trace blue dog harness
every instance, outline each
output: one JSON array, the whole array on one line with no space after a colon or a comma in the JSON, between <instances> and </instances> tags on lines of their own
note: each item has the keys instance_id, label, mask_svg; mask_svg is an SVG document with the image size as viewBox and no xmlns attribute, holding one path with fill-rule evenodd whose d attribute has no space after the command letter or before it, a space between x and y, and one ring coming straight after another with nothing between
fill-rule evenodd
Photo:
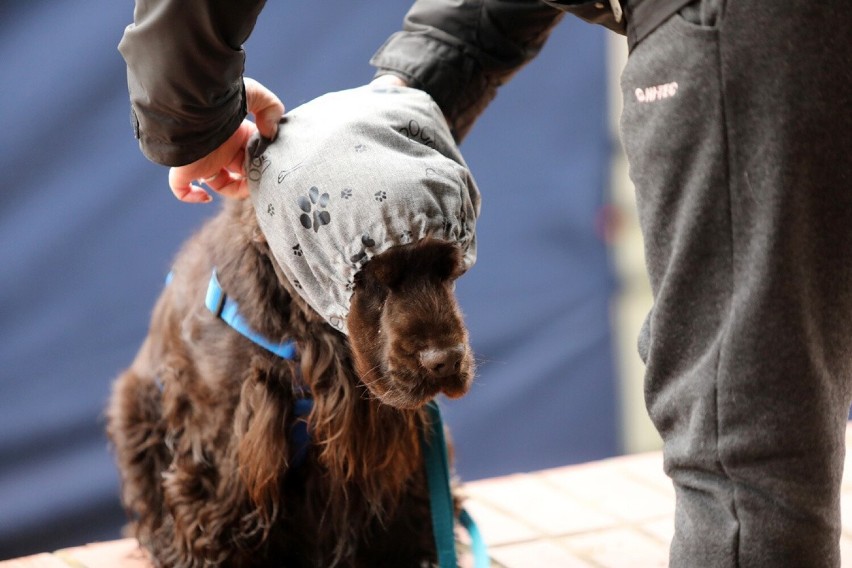
<instances>
[{"instance_id":1,"label":"blue dog harness","mask_svg":"<svg viewBox=\"0 0 852 568\"><path fill-rule=\"evenodd\" d=\"M216 269L213 269L205 298L205 305L211 312L239 333L251 341L278 356L285 359L294 359L296 344L292 341L275 344L269 341L261 335L250 328L247 322L240 315L237 303L226 295L218 281Z\"/></svg>"},{"instance_id":2,"label":"blue dog harness","mask_svg":"<svg viewBox=\"0 0 852 568\"><path fill-rule=\"evenodd\" d=\"M454 529L454 506L450 488L449 463L440 410L435 400L426 404L429 421L428 431L421 432L420 440L423 451L430 497L430 504L434 538L440 568L457 568ZM296 353L296 343L290 340L280 343L273 343L251 328L239 313L238 304L225 293L220 285L214 268L211 275L204 304L211 312L236 331L251 341L283 359L294 360ZM310 443L310 434L307 427L307 417L313 406L312 398L306 397L295 399L294 410L297 420L290 433L290 440L295 449L292 462L296 467L304 462ZM486 568L491 565L486 546L478 527L467 511L463 509L460 515L460 521L470 535L475 568Z\"/></svg>"}]
</instances>

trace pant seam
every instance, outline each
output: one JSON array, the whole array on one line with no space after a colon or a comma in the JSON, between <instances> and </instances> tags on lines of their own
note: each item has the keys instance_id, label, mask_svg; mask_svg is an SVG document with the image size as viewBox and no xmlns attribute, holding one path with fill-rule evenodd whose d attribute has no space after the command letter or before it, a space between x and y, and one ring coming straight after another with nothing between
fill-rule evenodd
<instances>
[{"instance_id":1,"label":"pant seam","mask_svg":"<svg viewBox=\"0 0 852 568\"><path fill-rule=\"evenodd\" d=\"M731 510L736 526L736 531L732 545L733 567L740 567L741 525L737 510L737 486L725 465L720 445L720 437L722 429L720 410L720 384L723 352L730 341L731 325L734 307L734 299L736 287L735 260L735 237L731 172L732 154L730 138L731 131L728 116L726 89L722 61L722 41L725 18L720 16L716 45L717 69L717 82L719 90L719 108L721 115L721 139L724 146L723 176L725 180L728 200L728 206L729 282L729 303L722 336L718 349L714 383L716 460L720 470L730 483L731 491Z\"/></svg>"}]
</instances>

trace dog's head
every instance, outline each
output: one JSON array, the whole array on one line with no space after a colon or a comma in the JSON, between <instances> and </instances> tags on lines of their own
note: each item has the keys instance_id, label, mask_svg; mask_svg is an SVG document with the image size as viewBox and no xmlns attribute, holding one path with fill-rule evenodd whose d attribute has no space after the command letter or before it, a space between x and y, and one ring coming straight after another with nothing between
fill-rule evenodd
<instances>
[{"instance_id":1,"label":"dog's head","mask_svg":"<svg viewBox=\"0 0 852 568\"><path fill-rule=\"evenodd\" d=\"M348 318L349 338L356 370L367 389L383 403L399 408L418 408L441 392L451 398L458 398L468 392L474 373L474 364L467 331L454 294L455 280L464 272L463 253L457 245L432 239L426 239L414 244L396 246L375 257L358 273Z\"/></svg>"}]
</instances>

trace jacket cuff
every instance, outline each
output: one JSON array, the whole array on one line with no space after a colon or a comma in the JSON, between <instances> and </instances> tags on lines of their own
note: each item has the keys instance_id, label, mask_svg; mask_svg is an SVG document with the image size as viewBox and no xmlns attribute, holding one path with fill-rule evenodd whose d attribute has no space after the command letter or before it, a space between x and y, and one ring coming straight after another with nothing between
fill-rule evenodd
<instances>
[{"instance_id":1,"label":"jacket cuff","mask_svg":"<svg viewBox=\"0 0 852 568\"><path fill-rule=\"evenodd\" d=\"M212 152L227 140L237 129L247 115L245 89L241 79L240 87L213 112L203 117L196 117L193 121L193 131L177 130L170 126L173 120L167 116L137 108L135 104L131 102L131 125L141 151L150 161L166 166L182 166L193 162ZM175 132L174 136L167 138L149 134Z\"/></svg>"},{"instance_id":2,"label":"jacket cuff","mask_svg":"<svg viewBox=\"0 0 852 568\"><path fill-rule=\"evenodd\" d=\"M591 1L582 2L575 5L565 7L565 11L574 15L590 23L601 25L621 35L626 35L627 31L627 23L622 14L620 4L618 0L612 0L610 3L605 0L593 2ZM616 10L615 6L617 6L617 14L613 12Z\"/></svg>"},{"instance_id":3,"label":"jacket cuff","mask_svg":"<svg viewBox=\"0 0 852 568\"><path fill-rule=\"evenodd\" d=\"M370 60L371 65L378 69L377 75L386 74L395 74L406 80L410 86L426 91L437 103L445 114L457 143L463 139L479 115L496 94L497 85L490 85L476 60L469 56L457 47L420 34L403 31L392 35Z\"/></svg>"}]
</instances>

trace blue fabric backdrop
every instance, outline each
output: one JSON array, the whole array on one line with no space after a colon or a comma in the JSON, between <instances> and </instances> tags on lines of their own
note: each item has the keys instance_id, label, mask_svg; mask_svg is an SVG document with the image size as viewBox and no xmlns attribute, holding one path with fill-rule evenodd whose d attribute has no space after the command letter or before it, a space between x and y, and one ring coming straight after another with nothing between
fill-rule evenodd
<instances>
[{"instance_id":1,"label":"blue fabric backdrop","mask_svg":"<svg viewBox=\"0 0 852 568\"><path fill-rule=\"evenodd\" d=\"M117 501L117 478L104 434L103 411L112 379L131 360L146 331L149 312L177 247L217 206L185 206L174 200L166 185L166 169L148 163L138 151L129 126L124 66L116 47L124 26L132 20L133 3L102 0L29 1L0 3L0 279L0 559L118 536L123 517ZM596 218L604 200L610 143L607 137L603 30L566 19L540 57L505 88L462 147L485 196L479 228L479 263L458 285L481 371L475 388L466 399L444 405L458 448L458 472L467 480L576 462L617 454L616 406L608 307L614 285L605 246L596 234ZM366 61L383 39L398 28L407 4L388 0L368 2L269 3L249 44L247 72L277 91L291 108L322 93L363 84L373 75Z\"/></svg>"}]
</instances>

